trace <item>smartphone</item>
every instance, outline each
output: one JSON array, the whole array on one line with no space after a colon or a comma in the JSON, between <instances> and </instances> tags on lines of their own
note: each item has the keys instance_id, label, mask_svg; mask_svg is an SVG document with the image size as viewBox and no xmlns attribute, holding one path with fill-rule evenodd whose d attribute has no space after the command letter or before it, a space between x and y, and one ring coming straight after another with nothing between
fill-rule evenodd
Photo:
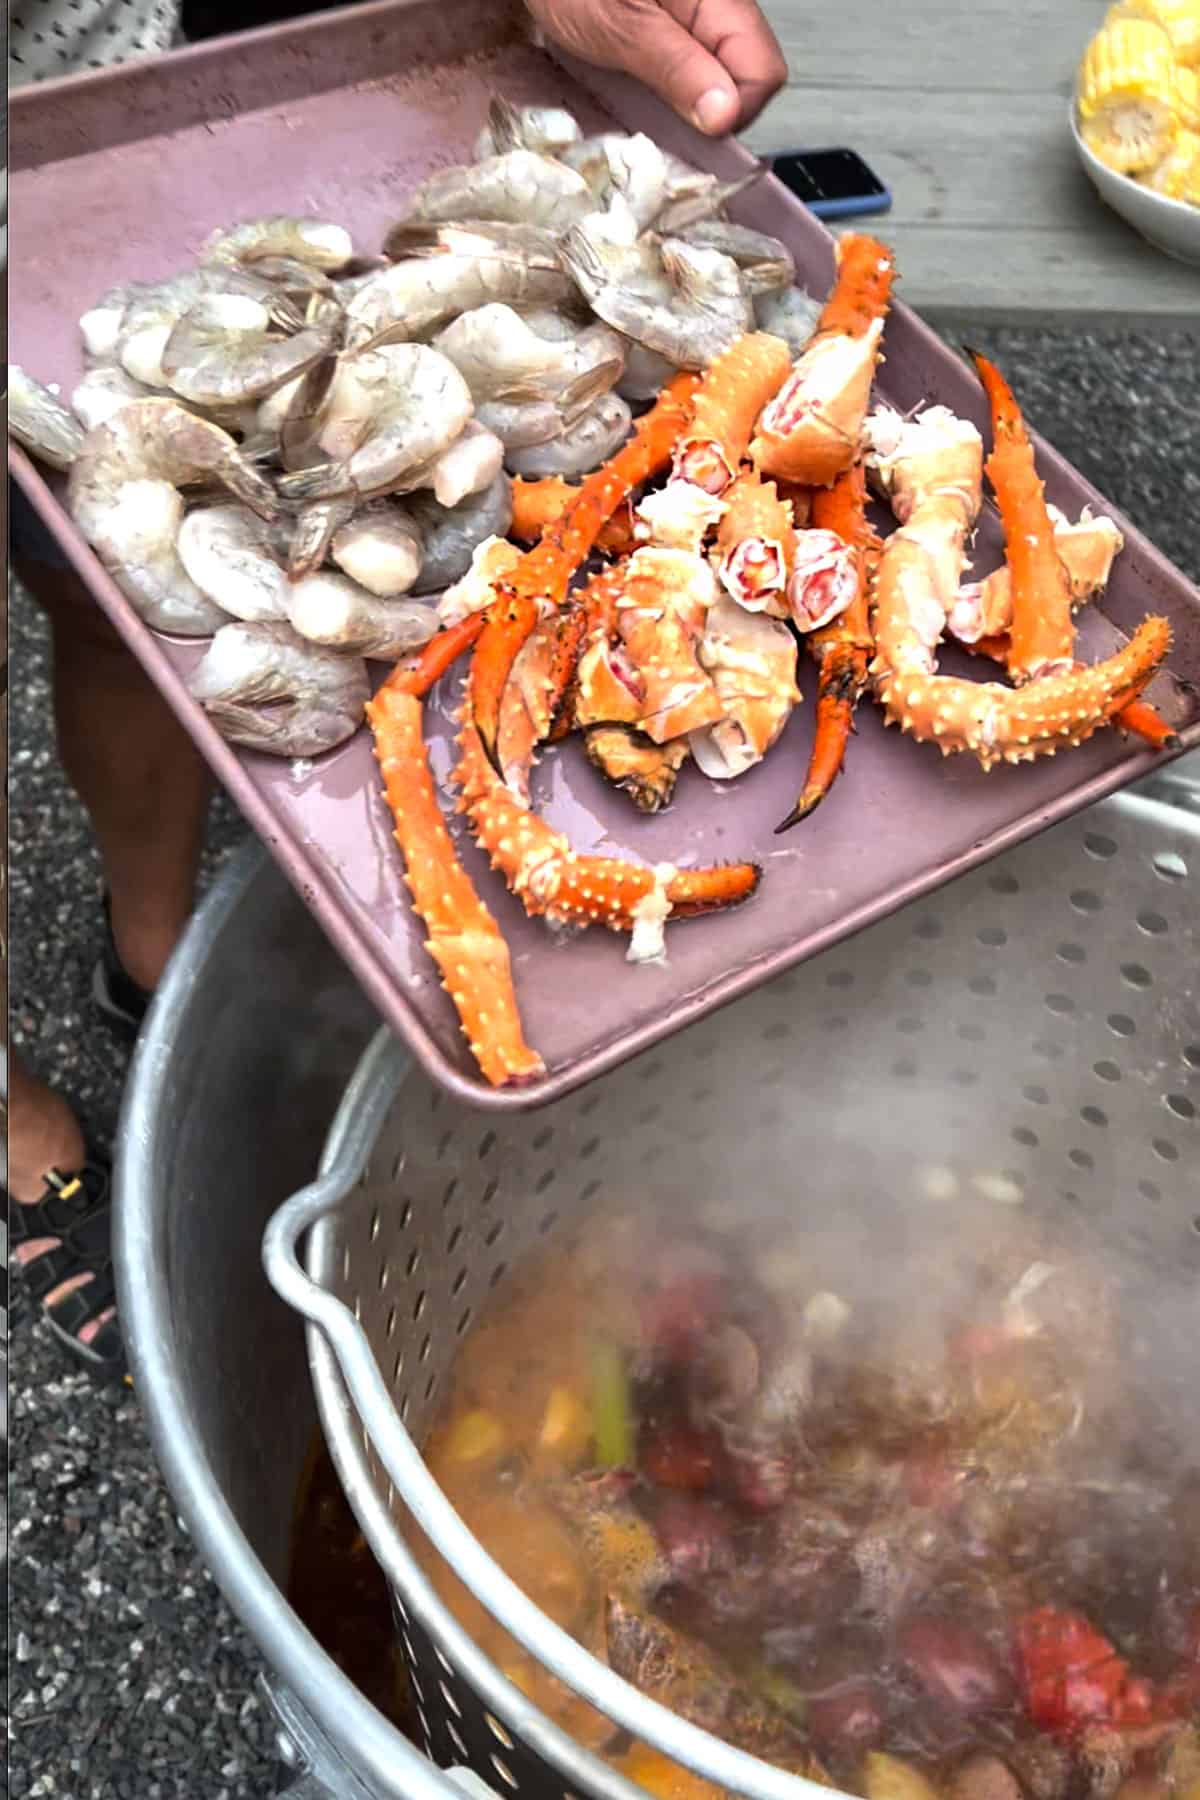
<instances>
[{"instance_id":1,"label":"smartphone","mask_svg":"<svg viewBox=\"0 0 1200 1800\"><path fill-rule=\"evenodd\" d=\"M886 186L858 154L848 149L780 152L771 158L772 171L794 195L821 219L829 220L887 211L892 206L892 196Z\"/></svg>"}]
</instances>

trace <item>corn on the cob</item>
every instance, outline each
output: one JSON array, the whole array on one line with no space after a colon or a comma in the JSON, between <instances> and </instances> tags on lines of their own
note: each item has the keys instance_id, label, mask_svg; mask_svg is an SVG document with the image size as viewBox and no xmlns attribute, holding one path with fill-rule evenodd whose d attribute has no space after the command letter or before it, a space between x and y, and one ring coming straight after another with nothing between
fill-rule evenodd
<instances>
[{"instance_id":1,"label":"corn on the cob","mask_svg":"<svg viewBox=\"0 0 1200 1800\"><path fill-rule=\"evenodd\" d=\"M1176 72L1170 42L1163 28L1148 20L1124 18L1105 26L1089 44L1079 75L1078 106L1082 135L1089 148L1108 166L1121 172L1135 174L1153 167L1166 155L1177 129L1175 80Z\"/></svg>"},{"instance_id":2,"label":"corn on the cob","mask_svg":"<svg viewBox=\"0 0 1200 1800\"><path fill-rule=\"evenodd\" d=\"M1148 20L1159 25L1168 35L1176 62L1184 66L1200 66L1200 0L1117 0L1106 15L1105 26L1122 19Z\"/></svg>"},{"instance_id":3,"label":"corn on the cob","mask_svg":"<svg viewBox=\"0 0 1200 1800\"><path fill-rule=\"evenodd\" d=\"M1179 130L1200 131L1200 70L1182 67L1176 70L1177 117Z\"/></svg>"},{"instance_id":4,"label":"corn on the cob","mask_svg":"<svg viewBox=\"0 0 1200 1800\"><path fill-rule=\"evenodd\" d=\"M1200 207L1200 133L1181 129L1166 157L1153 169L1138 177L1141 184L1169 198Z\"/></svg>"}]
</instances>

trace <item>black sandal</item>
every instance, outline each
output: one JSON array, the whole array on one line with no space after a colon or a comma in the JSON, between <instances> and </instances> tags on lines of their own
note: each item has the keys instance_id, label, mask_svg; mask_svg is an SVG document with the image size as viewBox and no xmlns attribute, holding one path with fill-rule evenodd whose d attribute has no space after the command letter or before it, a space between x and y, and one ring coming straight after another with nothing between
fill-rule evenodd
<instances>
[{"instance_id":1,"label":"black sandal","mask_svg":"<svg viewBox=\"0 0 1200 1800\"><path fill-rule=\"evenodd\" d=\"M28 1297L41 1304L42 1317L56 1337L93 1375L103 1380L121 1379L125 1373L125 1352L116 1318L107 1319L88 1343L81 1342L79 1332L114 1307L116 1295L111 1256L111 1170L106 1162L90 1158L82 1169L65 1175L56 1169L46 1172L44 1197L36 1203L22 1204L11 1199L8 1211L12 1246L49 1238L58 1242L27 1262L9 1261L19 1268ZM85 1272L91 1279L49 1306L44 1298L60 1285Z\"/></svg>"},{"instance_id":2,"label":"black sandal","mask_svg":"<svg viewBox=\"0 0 1200 1800\"><path fill-rule=\"evenodd\" d=\"M112 928L110 899L106 891L103 897L105 940L92 974L92 998L96 1008L110 1028L131 1045L137 1038L153 995L134 981L125 969L118 954Z\"/></svg>"}]
</instances>

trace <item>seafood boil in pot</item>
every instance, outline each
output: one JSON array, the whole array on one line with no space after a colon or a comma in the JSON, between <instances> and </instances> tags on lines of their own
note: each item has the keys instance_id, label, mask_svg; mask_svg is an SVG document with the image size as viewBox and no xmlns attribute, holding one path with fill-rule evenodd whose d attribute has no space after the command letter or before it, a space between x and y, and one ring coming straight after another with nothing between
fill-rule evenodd
<instances>
[{"instance_id":1,"label":"seafood boil in pot","mask_svg":"<svg viewBox=\"0 0 1200 1800\"><path fill-rule=\"evenodd\" d=\"M540 1248L518 1267L462 1344L424 1454L451 1505L500 1565L554 1621L641 1691L734 1745L783 1769L869 1800L1196 1800L1200 1792L1200 1411L1194 1403L1195 1294L1145 1289L1074 1232L1014 1215L960 1218L934 1233L905 1205L801 1219L799 1208L747 1217L725 1203L697 1220L692 1208L648 1200L644 1209L607 1213ZM444 1600L509 1679L562 1727L660 1800L721 1800L714 1786L623 1734L524 1651L414 1531L411 1544Z\"/></svg>"},{"instance_id":2,"label":"seafood boil in pot","mask_svg":"<svg viewBox=\"0 0 1200 1800\"><path fill-rule=\"evenodd\" d=\"M668 807L679 782L736 782L772 754L814 668L815 739L780 833L822 804L848 755L856 707L869 700L931 752L971 756L985 769L1055 755L1110 727L1158 749L1174 743L1170 727L1141 695L1171 649L1167 620L1152 615L1100 663L1076 657L1075 610L1102 591L1124 540L1111 518L1066 518L1048 505L1020 411L1004 375L982 356L972 358L991 410L990 440L940 404L900 416L874 390L896 271L890 249L869 235L846 233L823 305L800 292L786 245L727 216L745 182L721 183L635 133L586 135L562 108L518 108L496 98L470 163L437 170L417 187L375 256L362 257L338 222L280 215L238 223L209 237L194 266L158 282L130 281L101 297L80 321L87 369L69 404L20 370L10 373L10 432L66 477L72 516L121 591L152 630L211 641L189 684L192 697L230 742L281 757L316 759L369 728L412 905L481 1076L497 1088L537 1081L546 1063L525 1035L507 941L445 823L453 810L525 910L559 934L599 925L619 935L631 963L663 962L667 924L754 901L768 847L732 837L733 861L708 869L580 853L534 809L530 778L538 760L577 735L593 768L644 813ZM461 678L456 762L441 792L425 754L424 702L436 683ZM1004 526L1006 561L977 572L969 558L987 487ZM945 641L995 664L1004 679L966 680L937 669ZM895 528L881 536L868 491L888 509Z\"/></svg>"}]
</instances>

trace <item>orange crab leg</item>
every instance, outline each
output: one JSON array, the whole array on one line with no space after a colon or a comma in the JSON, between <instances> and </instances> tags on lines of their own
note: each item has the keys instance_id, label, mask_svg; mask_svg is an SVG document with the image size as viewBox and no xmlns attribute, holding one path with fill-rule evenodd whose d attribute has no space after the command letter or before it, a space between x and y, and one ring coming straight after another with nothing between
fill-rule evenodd
<instances>
[{"instance_id":1,"label":"orange crab leg","mask_svg":"<svg viewBox=\"0 0 1200 1800\"><path fill-rule=\"evenodd\" d=\"M540 542L525 554L514 572L496 585L502 594L563 604L571 577L591 552L602 529L624 498L667 464L690 415L690 403L700 380L694 373L680 373L666 387L653 407L638 421L628 442L605 464L582 482L565 512L545 532ZM503 637L498 634L477 646L472 665L481 671L476 719L488 755L494 759L499 725L499 701L516 655L536 620L536 611L513 624Z\"/></svg>"},{"instance_id":2,"label":"orange crab leg","mask_svg":"<svg viewBox=\"0 0 1200 1800\"><path fill-rule=\"evenodd\" d=\"M1156 749L1174 749L1178 747L1178 735L1150 703L1139 699L1134 699L1114 715L1112 722L1115 726L1142 739L1149 746ZM1006 634L977 640L971 644L959 644L962 648L1008 667L1011 653L1010 639Z\"/></svg>"},{"instance_id":3,"label":"orange crab leg","mask_svg":"<svg viewBox=\"0 0 1200 1800\"><path fill-rule=\"evenodd\" d=\"M513 985L509 952L495 920L479 898L458 859L438 805L423 739L420 699L401 682L384 684L366 709L406 872L405 878L416 912L429 932L425 947L436 963L459 1016L464 1035L485 1078L494 1086L523 1083L545 1072L543 1060L524 1040Z\"/></svg>"},{"instance_id":4,"label":"orange crab leg","mask_svg":"<svg viewBox=\"0 0 1200 1800\"><path fill-rule=\"evenodd\" d=\"M879 544L865 517L866 489L863 464L859 461L827 490L818 490L813 499L813 527L831 531L851 547L855 558L858 589L849 607L828 625L806 636L805 642L819 669L815 736L805 782L796 806L774 831L778 836L817 808L842 769L856 706L868 684L868 671L874 648L869 608L872 567L878 558Z\"/></svg>"},{"instance_id":5,"label":"orange crab leg","mask_svg":"<svg viewBox=\"0 0 1200 1800\"><path fill-rule=\"evenodd\" d=\"M812 339L781 388L762 410L750 449L751 461L766 475L815 487L828 486L857 456L894 276L892 251L872 237L848 232L837 244L837 278Z\"/></svg>"},{"instance_id":6,"label":"orange crab leg","mask_svg":"<svg viewBox=\"0 0 1200 1800\"><path fill-rule=\"evenodd\" d=\"M459 741L462 753L453 777L462 787L460 810L466 813L477 841L530 914L542 916L559 925L603 924L614 930L633 930L642 915L657 905L658 919L693 916L743 901L753 893L762 873L755 864L736 864L700 870L653 869L612 858L577 854L563 835L520 803L494 770L472 719L469 697Z\"/></svg>"},{"instance_id":7,"label":"orange crab leg","mask_svg":"<svg viewBox=\"0 0 1200 1800\"><path fill-rule=\"evenodd\" d=\"M509 535L524 543L534 544L548 528L559 521L579 492L579 487L559 475L536 480L515 479L512 484L512 500L513 514ZM625 555L636 547L631 505L626 499L597 535L596 548L610 555Z\"/></svg>"},{"instance_id":8,"label":"orange crab leg","mask_svg":"<svg viewBox=\"0 0 1200 1800\"><path fill-rule=\"evenodd\" d=\"M1070 665L1073 660L1074 628L1070 579L1056 544L1053 525L1046 508L1043 485L1036 472L1034 454L1019 407L1007 381L987 358L974 351L970 353L991 407L994 443L984 468L994 490L1003 526L1012 585L1011 651L1007 664L1018 685Z\"/></svg>"},{"instance_id":9,"label":"orange crab leg","mask_svg":"<svg viewBox=\"0 0 1200 1800\"><path fill-rule=\"evenodd\" d=\"M674 475L718 496L734 481L744 460L758 414L784 383L791 370L791 354L785 342L764 332L753 332L738 338L709 365L696 394L691 425L674 453Z\"/></svg>"},{"instance_id":10,"label":"orange crab leg","mask_svg":"<svg viewBox=\"0 0 1200 1800\"><path fill-rule=\"evenodd\" d=\"M427 693L465 650L475 643L483 628L485 620L483 611L472 614L457 624L442 630L417 652L400 660L381 686L420 697Z\"/></svg>"}]
</instances>

